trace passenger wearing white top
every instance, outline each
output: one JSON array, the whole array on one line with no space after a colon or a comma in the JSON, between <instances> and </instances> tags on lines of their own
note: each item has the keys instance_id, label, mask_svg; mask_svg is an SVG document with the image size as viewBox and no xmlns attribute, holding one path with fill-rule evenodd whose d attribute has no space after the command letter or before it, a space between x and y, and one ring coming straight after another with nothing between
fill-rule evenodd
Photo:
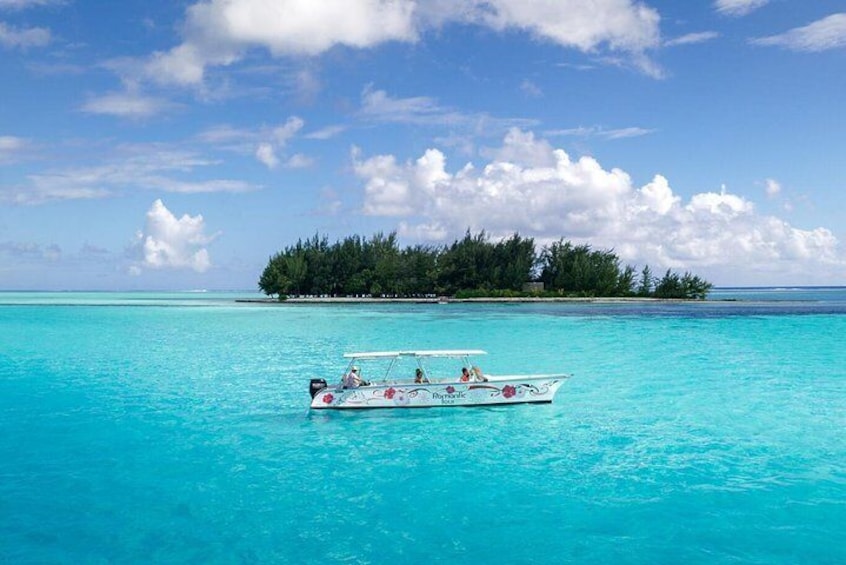
<instances>
[{"instance_id":1,"label":"passenger wearing white top","mask_svg":"<svg viewBox=\"0 0 846 565\"><path fill-rule=\"evenodd\" d=\"M359 369L357 366L353 366L348 374L344 375L343 384L344 388L357 388L363 385L367 385L368 383L362 380L359 374Z\"/></svg>"}]
</instances>

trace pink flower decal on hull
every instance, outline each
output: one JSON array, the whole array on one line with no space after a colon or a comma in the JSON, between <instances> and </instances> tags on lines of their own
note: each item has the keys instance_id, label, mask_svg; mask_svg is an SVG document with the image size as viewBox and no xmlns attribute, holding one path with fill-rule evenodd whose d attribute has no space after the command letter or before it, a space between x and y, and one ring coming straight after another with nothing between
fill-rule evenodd
<instances>
[{"instance_id":1,"label":"pink flower decal on hull","mask_svg":"<svg viewBox=\"0 0 846 565\"><path fill-rule=\"evenodd\" d=\"M331 404L333 402L334 398L334 396L330 393L328 393L323 396L323 402L327 404Z\"/></svg>"},{"instance_id":2,"label":"pink flower decal on hull","mask_svg":"<svg viewBox=\"0 0 846 565\"><path fill-rule=\"evenodd\" d=\"M394 398L394 396L397 391L392 387L391 387L387 389L386 389L384 393L385 398L390 400Z\"/></svg>"},{"instance_id":3,"label":"pink flower decal on hull","mask_svg":"<svg viewBox=\"0 0 846 565\"><path fill-rule=\"evenodd\" d=\"M449 385L445 389L448 394L452 394L455 392L455 388L453 386Z\"/></svg>"},{"instance_id":4,"label":"pink flower decal on hull","mask_svg":"<svg viewBox=\"0 0 846 565\"><path fill-rule=\"evenodd\" d=\"M507 399L512 397L516 395L516 390L514 386L510 385L505 385L502 390L502 393L503 397Z\"/></svg>"}]
</instances>

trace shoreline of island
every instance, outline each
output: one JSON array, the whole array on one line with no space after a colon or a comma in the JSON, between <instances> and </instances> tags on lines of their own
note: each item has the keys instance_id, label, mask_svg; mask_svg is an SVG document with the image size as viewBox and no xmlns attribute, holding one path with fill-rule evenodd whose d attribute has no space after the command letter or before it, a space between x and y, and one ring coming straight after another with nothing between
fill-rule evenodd
<instances>
[{"instance_id":1,"label":"shoreline of island","mask_svg":"<svg viewBox=\"0 0 846 565\"><path fill-rule=\"evenodd\" d=\"M442 297L401 298L363 297L290 297L282 301L272 298L238 299L234 301L241 303L278 305L293 304L442 304L465 303L593 303L602 304L625 303L671 303L716 302L714 301L666 298L636 297L480 297L464 298Z\"/></svg>"}]
</instances>

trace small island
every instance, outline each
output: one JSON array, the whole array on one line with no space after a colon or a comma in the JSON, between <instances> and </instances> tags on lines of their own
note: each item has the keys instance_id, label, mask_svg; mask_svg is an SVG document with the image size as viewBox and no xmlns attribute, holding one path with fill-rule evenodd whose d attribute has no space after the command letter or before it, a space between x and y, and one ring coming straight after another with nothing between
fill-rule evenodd
<instances>
[{"instance_id":1,"label":"small island","mask_svg":"<svg viewBox=\"0 0 846 565\"><path fill-rule=\"evenodd\" d=\"M468 230L463 238L447 245L418 245L400 249L395 232L374 234L369 238L353 235L330 244L327 237L316 234L310 239L300 240L270 257L258 283L260 291L283 302L291 297L414 299L436 299L441 296L462 299L544 299L643 298L701 300L706 298L713 285L690 272L679 274L669 270L661 277L654 276L648 264L638 272L632 266L624 266L612 250L595 250L588 244L575 244L562 238L537 250L534 240L518 234L493 242L484 231L474 234Z\"/></svg>"}]
</instances>

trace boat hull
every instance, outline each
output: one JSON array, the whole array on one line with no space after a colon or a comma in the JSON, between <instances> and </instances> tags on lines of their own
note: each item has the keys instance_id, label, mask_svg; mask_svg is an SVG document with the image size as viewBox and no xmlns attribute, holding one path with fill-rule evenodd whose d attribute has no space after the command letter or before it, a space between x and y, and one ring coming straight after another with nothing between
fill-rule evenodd
<instances>
[{"instance_id":1,"label":"boat hull","mask_svg":"<svg viewBox=\"0 0 846 565\"><path fill-rule=\"evenodd\" d=\"M494 377L482 382L447 382L416 384L400 383L371 385L348 389L338 386L331 386L318 391L312 399L311 408L318 409L420 408L427 407L480 406L527 403L550 403L561 385L570 375L533 375L527 376Z\"/></svg>"}]
</instances>

